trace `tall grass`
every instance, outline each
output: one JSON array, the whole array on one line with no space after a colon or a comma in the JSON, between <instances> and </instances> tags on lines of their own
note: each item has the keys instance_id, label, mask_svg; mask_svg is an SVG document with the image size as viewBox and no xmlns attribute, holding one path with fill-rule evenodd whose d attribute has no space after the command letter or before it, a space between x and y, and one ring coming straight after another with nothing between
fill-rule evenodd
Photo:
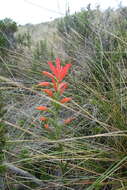
<instances>
[{"instance_id":1,"label":"tall grass","mask_svg":"<svg viewBox=\"0 0 127 190\"><path fill-rule=\"evenodd\" d=\"M3 94L6 100L7 106L7 111L2 119L5 124L8 131L6 141L6 146L3 151L4 153L4 163L7 169L6 176L6 185L9 190L16 189L20 187L28 189L37 189L82 190L123 190L127 189L127 141L127 118L126 77L126 32L124 32L125 23L117 23L117 18L121 19L120 11L107 13L101 17L96 16L101 13L96 11L88 14L95 14L95 20L89 20L87 24L90 30L86 37L70 25L70 32L63 36L62 38L69 54L68 59L71 59L73 64L71 72L67 79L69 83L69 87L65 95L71 96L73 100L68 106L62 105L60 122L69 116L75 117L71 124L68 124L63 130L62 138L55 140L49 139L46 131L38 120L40 114L36 112L35 107L42 104L49 105L52 99L41 93L36 87L38 81L42 81L38 71L31 76L29 75L28 80L31 80L35 85L29 85L18 83L8 78L6 81L10 88L4 86L0 87ZM87 26L79 20L82 30ZM27 82L27 71L21 70L24 75ZM109 18L106 26L104 20L109 13ZM48 69L45 63L43 70ZM99 24L94 25L95 21ZM4 81L5 77L0 79Z\"/></svg>"}]
</instances>

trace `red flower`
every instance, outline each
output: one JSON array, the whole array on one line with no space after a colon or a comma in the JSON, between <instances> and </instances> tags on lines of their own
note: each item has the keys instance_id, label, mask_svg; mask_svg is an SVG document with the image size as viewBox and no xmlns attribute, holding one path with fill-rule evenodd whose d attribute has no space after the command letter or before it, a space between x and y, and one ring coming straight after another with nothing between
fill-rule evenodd
<instances>
[{"instance_id":1,"label":"red flower","mask_svg":"<svg viewBox=\"0 0 127 190\"><path fill-rule=\"evenodd\" d=\"M64 124L68 124L74 120L76 118L73 117L71 117L69 118L65 120L64 119Z\"/></svg>"},{"instance_id":2,"label":"red flower","mask_svg":"<svg viewBox=\"0 0 127 190\"><path fill-rule=\"evenodd\" d=\"M47 118L45 117L40 117L39 119L42 121L47 121Z\"/></svg>"},{"instance_id":3,"label":"red flower","mask_svg":"<svg viewBox=\"0 0 127 190\"><path fill-rule=\"evenodd\" d=\"M42 111L47 111L49 109L45 106L39 106L35 109Z\"/></svg>"},{"instance_id":4,"label":"red flower","mask_svg":"<svg viewBox=\"0 0 127 190\"><path fill-rule=\"evenodd\" d=\"M53 86L56 92L57 90L58 92L58 83L54 81L53 82Z\"/></svg>"},{"instance_id":5,"label":"red flower","mask_svg":"<svg viewBox=\"0 0 127 190\"><path fill-rule=\"evenodd\" d=\"M49 86L51 84L48 82L41 82L37 85L40 86Z\"/></svg>"},{"instance_id":6,"label":"red flower","mask_svg":"<svg viewBox=\"0 0 127 190\"><path fill-rule=\"evenodd\" d=\"M58 57L56 60L56 67L51 63L53 62L48 62L49 65L52 72L55 76L59 83L60 82L61 82L65 76L66 76L68 71L71 66L71 64L66 64L63 68L60 64L60 60Z\"/></svg>"},{"instance_id":7,"label":"red flower","mask_svg":"<svg viewBox=\"0 0 127 190\"><path fill-rule=\"evenodd\" d=\"M48 96L52 97L53 95L53 94L52 90L46 89L41 90L46 93L47 93Z\"/></svg>"},{"instance_id":8,"label":"red flower","mask_svg":"<svg viewBox=\"0 0 127 190\"><path fill-rule=\"evenodd\" d=\"M61 103L66 103L72 100L72 98L68 97L66 97L60 100Z\"/></svg>"},{"instance_id":9,"label":"red flower","mask_svg":"<svg viewBox=\"0 0 127 190\"><path fill-rule=\"evenodd\" d=\"M53 80L55 79L53 75L50 73L46 71L44 71L41 73L47 76Z\"/></svg>"},{"instance_id":10,"label":"red flower","mask_svg":"<svg viewBox=\"0 0 127 190\"><path fill-rule=\"evenodd\" d=\"M60 95L62 95L64 91L68 86L69 85L65 82L63 82L59 85Z\"/></svg>"},{"instance_id":11,"label":"red flower","mask_svg":"<svg viewBox=\"0 0 127 190\"><path fill-rule=\"evenodd\" d=\"M50 127L48 126L50 125L46 124L45 123L44 128L48 129Z\"/></svg>"}]
</instances>

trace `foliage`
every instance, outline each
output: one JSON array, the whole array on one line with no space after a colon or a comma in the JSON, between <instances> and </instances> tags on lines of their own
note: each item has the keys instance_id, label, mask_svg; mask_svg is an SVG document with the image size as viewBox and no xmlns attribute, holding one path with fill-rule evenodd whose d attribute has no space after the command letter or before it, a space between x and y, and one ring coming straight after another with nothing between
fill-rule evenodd
<instances>
[{"instance_id":1,"label":"foliage","mask_svg":"<svg viewBox=\"0 0 127 190\"><path fill-rule=\"evenodd\" d=\"M13 48L15 45L14 33L17 31L17 24L12 20L8 18L4 18L6 19L0 20L0 51L3 53L7 52L4 50L7 48Z\"/></svg>"},{"instance_id":2,"label":"foliage","mask_svg":"<svg viewBox=\"0 0 127 190\"><path fill-rule=\"evenodd\" d=\"M21 46L25 46L29 48L30 48L32 43L31 36L28 30L27 32L26 32L22 34L19 33L16 38L16 40L19 46L20 44L20 46L23 45Z\"/></svg>"},{"instance_id":3,"label":"foliage","mask_svg":"<svg viewBox=\"0 0 127 190\"><path fill-rule=\"evenodd\" d=\"M54 55L52 50L49 49L51 48L48 48L47 40L46 39L44 40L40 40L36 45L33 53L34 57L35 60L44 61L44 62L48 60L48 58L54 58Z\"/></svg>"}]
</instances>

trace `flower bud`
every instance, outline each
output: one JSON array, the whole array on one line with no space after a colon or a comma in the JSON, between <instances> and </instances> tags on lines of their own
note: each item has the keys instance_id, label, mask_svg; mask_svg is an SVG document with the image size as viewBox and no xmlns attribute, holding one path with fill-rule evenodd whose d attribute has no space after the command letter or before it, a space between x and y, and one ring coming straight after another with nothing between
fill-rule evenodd
<instances>
[{"instance_id":1,"label":"flower bud","mask_svg":"<svg viewBox=\"0 0 127 190\"><path fill-rule=\"evenodd\" d=\"M47 111L49 109L45 106L39 106L35 108L38 110L43 111Z\"/></svg>"}]
</instances>

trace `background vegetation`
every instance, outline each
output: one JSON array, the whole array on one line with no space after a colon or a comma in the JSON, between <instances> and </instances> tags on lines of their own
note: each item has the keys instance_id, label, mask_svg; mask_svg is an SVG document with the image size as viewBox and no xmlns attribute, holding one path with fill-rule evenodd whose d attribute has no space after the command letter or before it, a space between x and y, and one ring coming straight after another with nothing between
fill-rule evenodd
<instances>
[{"instance_id":1,"label":"background vegetation","mask_svg":"<svg viewBox=\"0 0 127 190\"><path fill-rule=\"evenodd\" d=\"M0 115L0 143L1 147L0 160L1 161L0 172L1 189L6 190L29 189L82 190L127 190L127 184L127 95L127 18L127 7L120 7L116 10L108 9L104 12L100 11L99 6L95 10L91 10L90 6L71 16L68 11L65 17L54 21L50 23L46 23L34 26L35 25L18 26L12 20L7 19L0 21L0 47L1 51L0 60L0 94L1 98ZM47 61L51 60L54 61L56 57L60 57L63 63L68 62L72 63L71 71L66 80L70 85L65 95L73 98L71 103L61 108L61 120L71 117L75 118L71 123L67 125L63 131L62 139L52 140L48 138L47 132L44 128L43 123L39 121L40 114L34 109L41 104L49 105L50 101L48 97L43 94L37 86L38 82L45 81L44 76L40 74L42 70L48 71Z\"/></svg>"}]
</instances>

